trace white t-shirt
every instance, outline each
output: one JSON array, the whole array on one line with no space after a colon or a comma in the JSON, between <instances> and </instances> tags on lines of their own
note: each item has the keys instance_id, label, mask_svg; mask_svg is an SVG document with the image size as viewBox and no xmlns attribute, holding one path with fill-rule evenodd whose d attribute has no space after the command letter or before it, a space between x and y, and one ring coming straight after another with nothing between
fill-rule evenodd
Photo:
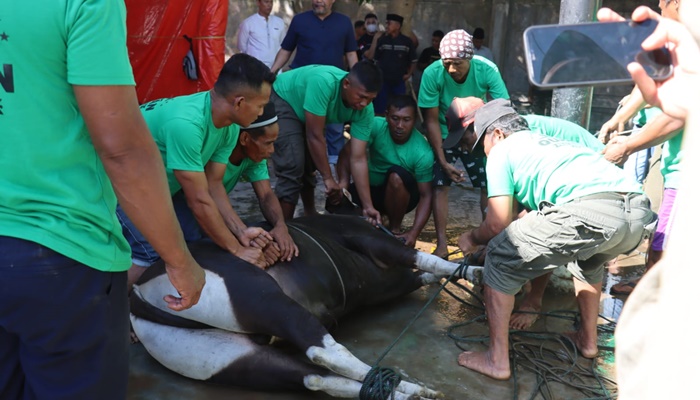
<instances>
[{"instance_id":1,"label":"white t-shirt","mask_svg":"<svg viewBox=\"0 0 700 400\"><path fill-rule=\"evenodd\" d=\"M266 19L258 13L257 13L245 19L240 26L238 36L238 48L240 52L248 54L258 59L271 68L285 34L285 25L282 19L271 15Z\"/></svg>"},{"instance_id":2,"label":"white t-shirt","mask_svg":"<svg viewBox=\"0 0 700 400\"><path fill-rule=\"evenodd\" d=\"M484 46L481 46L480 50L475 47L474 48L474 54L477 55L481 56L488 59L493 62L495 62L494 59L493 55L491 51L488 47Z\"/></svg>"}]
</instances>

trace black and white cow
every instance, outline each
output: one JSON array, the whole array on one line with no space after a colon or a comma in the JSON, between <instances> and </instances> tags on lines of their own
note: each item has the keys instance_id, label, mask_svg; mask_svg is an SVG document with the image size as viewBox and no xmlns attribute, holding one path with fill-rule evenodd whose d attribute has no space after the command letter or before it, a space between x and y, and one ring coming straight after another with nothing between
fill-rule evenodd
<instances>
[{"instance_id":1,"label":"black and white cow","mask_svg":"<svg viewBox=\"0 0 700 400\"><path fill-rule=\"evenodd\" d=\"M206 284L199 303L191 309L177 313L167 308L163 297L174 292L161 263L150 267L134 288L131 304L133 329L149 353L166 367L189 378L265 390L319 390L338 397L358 398L362 382L370 368L333 339L326 328L341 316L359 307L371 305L406 294L453 272L458 265L409 248L355 216L316 216L296 219L288 224L290 233L300 249L300 256L289 262L281 262L264 271L229 254L207 240L191 244L190 249L195 258L206 271ZM397 400L415 397L436 398L440 393L409 382L401 382L395 393ZM312 363L269 344L270 335L293 343Z\"/></svg>"}]
</instances>

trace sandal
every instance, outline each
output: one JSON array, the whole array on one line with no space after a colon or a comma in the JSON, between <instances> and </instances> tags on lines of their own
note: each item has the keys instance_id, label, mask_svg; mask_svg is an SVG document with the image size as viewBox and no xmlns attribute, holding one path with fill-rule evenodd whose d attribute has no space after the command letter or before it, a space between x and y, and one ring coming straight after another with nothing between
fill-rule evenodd
<instances>
[{"instance_id":1,"label":"sandal","mask_svg":"<svg viewBox=\"0 0 700 400\"><path fill-rule=\"evenodd\" d=\"M637 285L639 280L635 280L633 281L621 282L614 285L610 288L610 294L615 295L630 295Z\"/></svg>"}]
</instances>

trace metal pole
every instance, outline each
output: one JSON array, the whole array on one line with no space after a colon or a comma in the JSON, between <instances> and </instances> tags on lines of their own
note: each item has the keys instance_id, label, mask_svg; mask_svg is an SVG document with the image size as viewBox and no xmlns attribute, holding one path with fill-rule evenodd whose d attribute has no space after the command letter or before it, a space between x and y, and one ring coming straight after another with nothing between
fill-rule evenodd
<instances>
[{"instance_id":1,"label":"metal pole","mask_svg":"<svg viewBox=\"0 0 700 400\"><path fill-rule=\"evenodd\" d=\"M552 116L568 120L577 123L588 130L593 91L593 87L584 87L578 88L554 89L552 99ZM570 24L586 22L591 22L601 4L601 0L561 0L559 24Z\"/></svg>"}]
</instances>

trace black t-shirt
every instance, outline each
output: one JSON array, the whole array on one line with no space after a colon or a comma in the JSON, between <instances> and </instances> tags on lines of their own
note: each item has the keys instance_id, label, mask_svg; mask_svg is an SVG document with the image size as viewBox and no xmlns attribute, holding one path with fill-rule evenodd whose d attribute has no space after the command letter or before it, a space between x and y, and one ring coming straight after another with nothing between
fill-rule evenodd
<instances>
[{"instance_id":1,"label":"black t-shirt","mask_svg":"<svg viewBox=\"0 0 700 400\"><path fill-rule=\"evenodd\" d=\"M400 33L395 39L386 34L378 40L375 56L383 73L384 81L391 84L395 84L401 82L403 77L408 71L411 63L417 60L415 48L411 39Z\"/></svg>"},{"instance_id":2,"label":"black t-shirt","mask_svg":"<svg viewBox=\"0 0 700 400\"><path fill-rule=\"evenodd\" d=\"M373 40L373 36L368 34L363 34L357 41L358 48L357 52L358 56L358 61L363 59L364 52L370 48Z\"/></svg>"},{"instance_id":3,"label":"black t-shirt","mask_svg":"<svg viewBox=\"0 0 700 400\"><path fill-rule=\"evenodd\" d=\"M426 48L422 51L418 61L419 66L423 64L424 68L425 68L431 64L435 61L440 59L440 55L439 50L431 46Z\"/></svg>"}]
</instances>

